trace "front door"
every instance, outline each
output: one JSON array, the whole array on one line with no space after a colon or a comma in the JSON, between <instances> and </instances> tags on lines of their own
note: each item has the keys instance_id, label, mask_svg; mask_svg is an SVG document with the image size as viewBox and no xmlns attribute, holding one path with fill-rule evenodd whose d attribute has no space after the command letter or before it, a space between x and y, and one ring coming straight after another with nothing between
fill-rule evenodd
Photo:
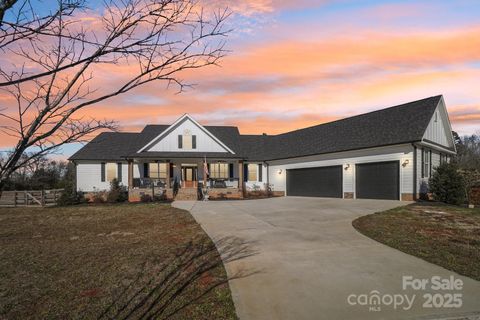
<instances>
[{"instance_id":1,"label":"front door","mask_svg":"<svg viewBox=\"0 0 480 320\"><path fill-rule=\"evenodd\" d=\"M182 174L184 183L184 187L189 188L191 188L196 187L197 175L197 167L183 167L182 170Z\"/></svg>"}]
</instances>

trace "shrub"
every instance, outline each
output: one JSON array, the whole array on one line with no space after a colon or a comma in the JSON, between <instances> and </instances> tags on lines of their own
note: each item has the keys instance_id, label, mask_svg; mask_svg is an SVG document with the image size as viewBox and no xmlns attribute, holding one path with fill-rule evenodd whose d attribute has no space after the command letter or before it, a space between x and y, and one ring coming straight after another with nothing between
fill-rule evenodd
<instances>
[{"instance_id":1,"label":"shrub","mask_svg":"<svg viewBox=\"0 0 480 320\"><path fill-rule=\"evenodd\" d=\"M61 195L58 199L57 201L57 205L64 206L80 204L81 203L86 201L82 192L77 192L75 189L75 184L73 183L68 183L67 185L66 183L64 190Z\"/></svg>"},{"instance_id":2,"label":"shrub","mask_svg":"<svg viewBox=\"0 0 480 320\"><path fill-rule=\"evenodd\" d=\"M113 179L111 182L110 186L110 190L107 195L107 202L111 203L124 202L128 200L128 192L125 187L120 185L119 181L117 179Z\"/></svg>"},{"instance_id":3,"label":"shrub","mask_svg":"<svg viewBox=\"0 0 480 320\"><path fill-rule=\"evenodd\" d=\"M429 181L429 188L433 195L435 200L450 204L459 205L464 203L466 197L465 188L465 182L456 165L451 163L444 163L437 167Z\"/></svg>"},{"instance_id":4,"label":"shrub","mask_svg":"<svg viewBox=\"0 0 480 320\"><path fill-rule=\"evenodd\" d=\"M153 200L151 195L147 194L142 194L140 198L140 201L143 202L152 202Z\"/></svg>"},{"instance_id":5,"label":"shrub","mask_svg":"<svg viewBox=\"0 0 480 320\"><path fill-rule=\"evenodd\" d=\"M91 199L92 202L95 203L104 203L105 201L104 193L102 192L97 192L95 193L94 193Z\"/></svg>"},{"instance_id":6,"label":"shrub","mask_svg":"<svg viewBox=\"0 0 480 320\"><path fill-rule=\"evenodd\" d=\"M85 202L85 200L84 196L82 192L69 191L66 189L57 200L57 205L62 206L66 206L79 204Z\"/></svg>"}]
</instances>

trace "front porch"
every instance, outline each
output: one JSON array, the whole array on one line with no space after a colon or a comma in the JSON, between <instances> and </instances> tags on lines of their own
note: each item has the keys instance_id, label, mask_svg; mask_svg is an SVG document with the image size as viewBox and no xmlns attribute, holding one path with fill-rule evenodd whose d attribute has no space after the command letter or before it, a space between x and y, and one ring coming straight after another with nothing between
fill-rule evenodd
<instances>
[{"instance_id":1,"label":"front porch","mask_svg":"<svg viewBox=\"0 0 480 320\"><path fill-rule=\"evenodd\" d=\"M208 176L204 176L204 159L195 158L197 159L128 159L128 178L129 201L141 201L142 197L147 195L152 198L161 197L168 199L173 199L175 185L178 185L178 193L176 199L187 200L196 200L198 190L205 187L210 199L221 198L232 198L236 199L243 198L245 187L243 173L244 175L243 160L207 159Z\"/></svg>"}]
</instances>

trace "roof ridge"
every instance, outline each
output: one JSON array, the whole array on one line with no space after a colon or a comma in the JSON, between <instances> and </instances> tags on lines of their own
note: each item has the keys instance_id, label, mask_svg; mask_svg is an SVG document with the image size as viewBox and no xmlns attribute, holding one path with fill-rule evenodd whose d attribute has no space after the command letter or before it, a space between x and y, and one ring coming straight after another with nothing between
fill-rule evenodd
<instances>
[{"instance_id":1,"label":"roof ridge","mask_svg":"<svg viewBox=\"0 0 480 320\"><path fill-rule=\"evenodd\" d=\"M385 111L396 108L404 107L408 105L413 104L420 102L425 101L432 99L439 99L444 96L441 94L439 95L433 96L413 101L385 108L374 110L364 113L355 115L348 117L343 118L332 121L319 124L286 132L275 135L271 135L277 137L290 134L296 132L321 126L331 124L342 121L355 118Z\"/></svg>"}]
</instances>

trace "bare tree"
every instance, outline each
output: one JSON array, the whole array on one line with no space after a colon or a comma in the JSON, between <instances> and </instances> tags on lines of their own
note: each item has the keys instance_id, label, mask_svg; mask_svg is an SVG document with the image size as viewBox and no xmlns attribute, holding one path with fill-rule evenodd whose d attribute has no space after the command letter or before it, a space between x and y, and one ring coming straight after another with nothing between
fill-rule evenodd
<instances>
[{"instance_id":1,"label":"bare tree","mask_svg":"<svg viewBox=\"0 0 480 320\"><path fill-rule=\"evenodd\" d=\"M58 0L58 7L43 16L37 15L30 0L15 1L0 0L0 18L4 17L0 26L0 49L6 61L0 65L0 89L7 93L13 102L6 106L0 106L0 130L5 134L15 137L17 144L0 162L0 183L18 169L39 157L55 152L64 144L83 141L99 129L116 129L116 122L79 116L80 110L154 81L164 81L167 87L176 86L180 92L190 85L181 79L182 72L216 64L225 56L225 38L230 31L225 29L225 22L230 13L227 8L206 14L198 2L191 0L105 0L95 12L101 11L100 15L93 15L94 24L85 23L83 18L92 13L81 0ZM99 75L104 65L129 67L128 75L104 86L95 83L95 77Z\"/></svg>"}]
</instances>

